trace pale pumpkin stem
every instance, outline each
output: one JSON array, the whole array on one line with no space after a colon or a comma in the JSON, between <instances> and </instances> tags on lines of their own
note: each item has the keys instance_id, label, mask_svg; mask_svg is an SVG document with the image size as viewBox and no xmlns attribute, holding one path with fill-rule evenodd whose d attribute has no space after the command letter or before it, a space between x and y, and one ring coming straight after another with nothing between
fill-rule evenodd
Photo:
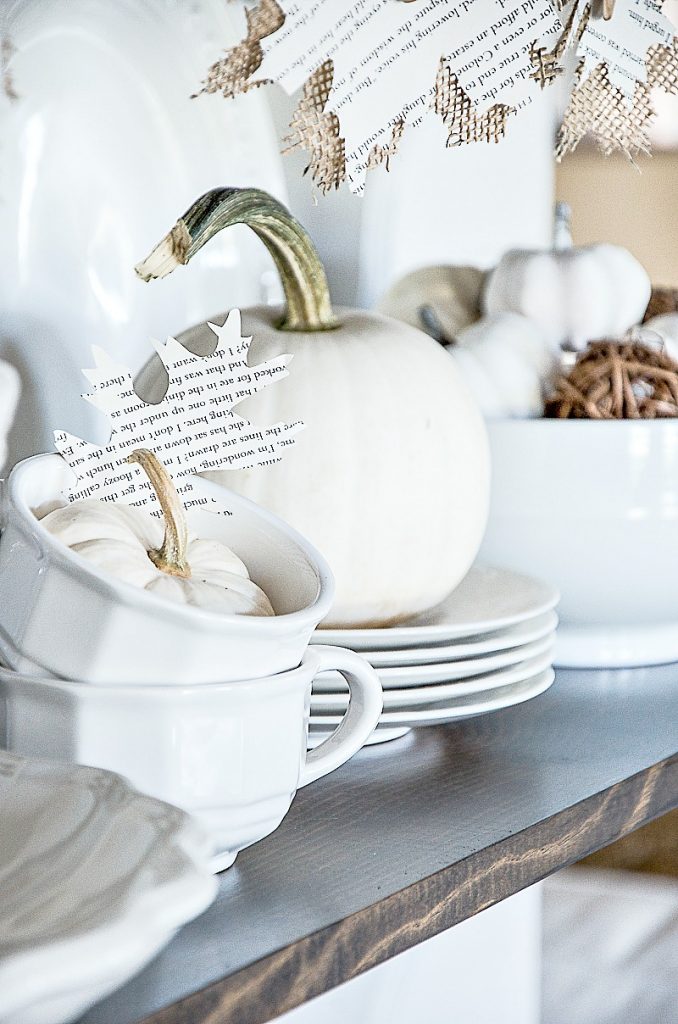
<instances>
[{"instance_id":1,"label":"pale pumpkin stem","mask_svg":"<svg viewBox=\"0 0 678 1024\"><path fill-rule=\"evenodd\" d=\"M147 476L156 494L163 513L165 528L165 534L161 548L148 551L148 556L158 569L170 575L188 579L191 575L191 570L186 558L188 542L188 532L184 509L179 495L169 474L161 462L150 450L140 448L133 451L127 458L127 462L140 464Z\"/></svg>"},{"instance_id":2,"label":"pale pumpkin stem","mask_svg":"<svg viewBox=\"0 0 678 1024\"><path fill-rule=\"evenodd\" d=\"M555 251L560 251L571 248L573 244L571 229L571 208L569 204L564 202L559 202L555 204L553 246Z\"/></svg>"},{"instance_id":3,"label":"pale pumpkin stem","mask_svg":"<svg viewBox=\"0 0 678 1024\"><path fill-rule=\"evenodd\" d=\"M136 273L145 281L165 277L179 265L187 264L204 244L224 228L237 224L246 224L259 236L273 257L284 289L286 304L284 316L279 326L282 330L312 332L334 329L339 325L332 309L327 279L323 265L310 237L301 225L278 200L264 191L250 188L222 188L210 191L196 201L146 259L136 266Z\"/></svg>"}]
</instances>

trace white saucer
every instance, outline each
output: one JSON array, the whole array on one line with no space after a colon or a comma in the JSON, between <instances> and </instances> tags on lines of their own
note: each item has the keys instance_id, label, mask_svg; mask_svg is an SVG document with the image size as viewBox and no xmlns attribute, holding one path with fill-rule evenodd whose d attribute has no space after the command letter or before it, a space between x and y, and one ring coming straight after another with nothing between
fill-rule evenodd
<instances>
[{"instance_id":1,"label":"white saucer","mask_svg":"<svg viewBox=\"0 0 678 1024\"><path fill-rule=\"evenodd\" d=\"M494 631L476 639L463 639L451 644L434 644L413 648L395 648L391 650L365 650L360 653L376 668L381 668L411 665L420 665L431 662L456 661L507 651L542 638L552 633L558 624L558 617L555 611L549 611L502 630Z\"/></svg>"},{"instance_id":2,"label":"white saucer","mask_svg":"<svg viewBox=\"0 0 678 1024\"><path fill-rule=\"evenodd\" d=\"M379 724L363 746L372 746L396 740L410 733L411 731L410 727L396 727L384 726ZM309 732L307 742L307 749L313 749L330 736L334 730L334 727L328 728L322 725L311 722L309 726Z\"/></svg>"},{"instance_id":3,"label":"white saucer","mask_svg":"<svg viewBox=\"0 0 678 1024\"><path fill-rule=\"evenodd\" d=\"M393 627L345 629L317 629L310 642L343 646L362 651L368 651L446 643L456 639L476 637L531 619L553 609L558 602L559 594L555 588L537 579L507 570L488 567L474 566L459 586L435 608Z\"/></svg>"},{"instance_id":4,"label":"white saucer","mask_svg":"<svg viewBox=\"0 0 678 1024\"><path fill-rule=\"evenodd\" d=\"M461 680L474 678L491 680L502 669L508 669L545 653L552 654L556 634L552 632L540 640L496 654L466 660L376 669L384 691L390 691L404 687L414 687L445 683L457 683ZM327 672L318 676L314 682L313 689L314 695L335 693L339 694L348 693L347 683L338 672Z\"/></svg>"},{"instance_id":5,"label":"white saucer","mask_svg":"<svg viewBox=\"0 0 678 1024\"><path fill-rule=\"evenodd\" d=\"M498 691L492 691L483 698L475 696L460 700L422 705L415 709L385 710L382 715L380 725L395 727L417 727L439 724L473 717L510 707L538 696L551 686L555 677L553 669L546 668L534 676L516 684L503 687ZM310 720L312 724L326 727L335 726L342 720L343 715L318 713L313 711Z\"/></svg>"},{"instance_id":6,"label":"white saucer","mask_svg":"<svg viewBox=\"0 0 678 1024\"><path fill-rule=\"evenodd\" d=\"M213 901L217 886L210 869L211 845L191 817L179 810L138 792L120 776L99 769L35 760L0 751L0 873L3 895L0 905L0 1020L5 1024L61 1024L74 1019L141 969L169 941L180 926L197 916Z\"/></svg>"}]
</instances>

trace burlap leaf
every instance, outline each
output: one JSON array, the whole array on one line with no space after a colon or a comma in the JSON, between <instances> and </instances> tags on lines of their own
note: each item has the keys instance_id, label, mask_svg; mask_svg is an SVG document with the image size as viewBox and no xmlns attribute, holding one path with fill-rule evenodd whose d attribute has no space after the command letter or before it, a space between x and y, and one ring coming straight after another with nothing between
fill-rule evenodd
<instances>
[{"instance_id":1,"label":"burlap leaf","mask_svg":"<svg viewBox=\"0 0 678 1024\"><path fill-rule=\"evenodd\" d=\"M549 50L543 46L539 46L535 41L530 48L530 59L533 69L530 77L537 82L542 90L553 83L557 77L565 72L565 67L560 63L568 47L578 45L589 19L591 12L591 3L586 4L577 25L578 5L575 1L565 23L562 33L553 49ZM565 5L557 1L558 10L562 10ZM576 23L576 31L572 32Z\"/></svg>"},{"instance_id":2,"label":"burlap leaf","mask_svg":"<svg viewBox=\"0 0 678 1024\"><path fill-rule=\"evenodd\" d=\"M327 60L311 75L304 86L301 98L293 114L290 124L291 134L282 141L289 143L284 153L303 147L310 152L310 161L303 173L310 173L313 180L324 194L339 186L346 178L346 168L344 140L340 135L340 127L337 115L325 109L333 85L334 67L332 60Z\"/></svg>"},{"instance_id":3,"label":"burlap leaf","mask_svg":"<svg viewBox=\"0 0 678 1024\"><path fill-rule=\"evenodd\" d=\"M655 114L651 98L652 88L660 88L669 93L678 93L678 37L674 37L671 46L658 44L649 48L646 61L647 81L636 83L631 104L623 93L611 83L606 64L599 64L586 78L583 59L578 65L575 81L556 141L556 158L559 162L567 154L575 150L585 136L591 136L605 155L621 150L631 161L638 153L650 153L649 128Z\"/></svg>"},{"instance_id":4,"label":"burlap leaf","mask_svg":"<svg viewBox=\"0 0 678 1024\"><path fill-rule=\"evenodd\" d=\"M441 58L436 78L433 109L441 117L448 132L446 147L454 147L473 142L498 142L505 136L507 120L514 113L516 109L503 104L496 104L479 115L470 98L460 86L457 78L452 72L445 58Z\"/></svg>"},{"instance_id":5,"label":"burlap leaf","mask_svg":"<svg viewBox=\"0 0 678 1024\"><path fill-rule=\"evenodd\" d=\"M223 58L213 64L208 70L201 92L206 93L220 92L228 99L254 88L269 83L267 79L252 80L252 76L257 72L263 61L262 41L282 27L285 20L285 15L276 0L261 0L256 6L245 11L247 22L247 34L244 40L229 50Z\"/></svg>"},{"instance_id":6,"label":"burlap leaf","mask_svg":"<svg viewBox=\"0 0 678 1024\"><path fill-rule=\"evenodd\" d=\"M371 170L383 164L388 172L390 168L390 159L396 154L405 129L405 120L402 118L398 118L392 128L391 135L389 141L383 145L375 144L369 152L367 163L367 169Z\"/></svg>"}]
</instances>

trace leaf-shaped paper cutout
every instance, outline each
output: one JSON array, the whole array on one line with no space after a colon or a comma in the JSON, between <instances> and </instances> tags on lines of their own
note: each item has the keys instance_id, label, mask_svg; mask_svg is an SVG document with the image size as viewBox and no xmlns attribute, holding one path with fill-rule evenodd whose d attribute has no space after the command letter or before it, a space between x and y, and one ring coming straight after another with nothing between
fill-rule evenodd
<instances>
[{"instance_id":1,"label":"leaf-shaped paper cutout","mask_svg":"<svg viewBox=\"0 0 678 1024\"><path fill-rule=\"evenodd\" d=\"M83 371L93 389L84 397L109 418L112 432L108 444L100 447L65 432L55 431L55 446L76 473L77 480L68 495L70 501L90 497L142 506L156 506L152 489L140 468L125 461L134 448L150 448L167 468L187 506L206 501L190 495L193 488L190 476L203 471L234 468L243 469L277 463L304 424L298 421L258 427L233 411L239 403L286 376L291 356L283 355L251 367L246 360L252 338L241 338L240 311L232 310L223 326L208 324L218 340L212 355L196 356L173 338L154 346L167 371L170 382L162 402L148 405L135 392L130 368L116 363L105 351L94 347L95 368Z\"/></svg>"}]
</instances>

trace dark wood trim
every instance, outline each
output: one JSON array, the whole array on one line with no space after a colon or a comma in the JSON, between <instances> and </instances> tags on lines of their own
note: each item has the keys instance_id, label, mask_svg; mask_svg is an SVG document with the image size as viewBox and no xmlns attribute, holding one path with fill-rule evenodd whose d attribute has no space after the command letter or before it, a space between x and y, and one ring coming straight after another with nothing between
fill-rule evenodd
<instances>
[{"instance_id":1,"label":"dark wood trim","mask_svg":"<svg viewBox=\"0 0 678 1024\"><path fill-rule=\"evenodd\" d=\"M333 925L324 928L143 1019L145 1024L263 1024L489 907L562 868L603 847L678 805L678 754L601 791L387 897Z\"/></svg>"}]
</instances>

